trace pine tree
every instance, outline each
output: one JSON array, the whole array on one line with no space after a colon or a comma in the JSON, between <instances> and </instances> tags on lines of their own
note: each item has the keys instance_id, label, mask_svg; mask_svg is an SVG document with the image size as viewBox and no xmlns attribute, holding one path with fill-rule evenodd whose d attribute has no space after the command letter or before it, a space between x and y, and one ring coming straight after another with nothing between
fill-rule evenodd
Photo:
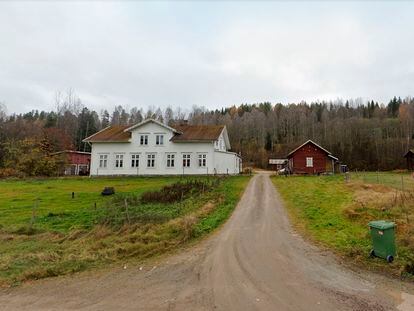
<instances>
[{"instance_id":1,"label":"pine tree","mask_svg":"<svg viewBox=\"0 0 414 311\"><path fill-rule=\"evenodd\" d=\"M265 148L267 151L271 151L272 149L272 138L270 133L268 132L267 131L265 144Z\"/></svg>"}]
</instances>

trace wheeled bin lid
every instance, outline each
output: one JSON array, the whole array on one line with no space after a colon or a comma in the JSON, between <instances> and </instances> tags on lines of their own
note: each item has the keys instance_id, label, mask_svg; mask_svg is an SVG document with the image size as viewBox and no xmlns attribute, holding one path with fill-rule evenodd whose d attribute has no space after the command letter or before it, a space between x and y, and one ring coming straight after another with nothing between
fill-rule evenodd
<instances>
[{"instance_id":1,"label":"wheeled bin lid","mask_svg":"<svg viewBox=\"0 0 414 311\"><path fill-rule=\"evenodd\" d=\"M369 222L369 225L370 227L382 230L390 229L395 227L395 223L394 222L390 222L382 220L378 220L380 221L373 221Z\"/></svg>"}]
</instances>

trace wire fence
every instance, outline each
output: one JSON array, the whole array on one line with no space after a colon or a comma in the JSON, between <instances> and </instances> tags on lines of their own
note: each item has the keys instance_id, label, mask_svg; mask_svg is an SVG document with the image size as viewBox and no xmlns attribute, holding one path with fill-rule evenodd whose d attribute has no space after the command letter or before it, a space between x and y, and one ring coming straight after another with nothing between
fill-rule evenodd
<instances>
[{"instance_id":1,"label":"wire fence","mask_svg":"<svg viewBox=\"0 0 414 311\"><path fill-rule=\"evenodd\" d=\"M146 203L142 202L142 196L151 191L140 193L118 193L103 200L96 201L91 204L86 204L81 213L91 222L84 225L90 227L95 225L120 226L127 224L134 224L163 223L170 220L184 215L200 202L203 196L208 194L217 189L227 176L212 175L207 177L195 177L189 176L179 181L174 185L188 185L192 187L183 187L182 192L179 199L168 202L164 202L164 200L157 200L151 203ZM62 212L56 212L40 213L39 209L41 206L40 200L36 199L31 206L29 222L26 229L34 232L35 228L49 223L55 221L54 217L63 217ZM74 199L76 193L71 193L71 199ZM161 192L163 188L154 191L154 193ZM197 189L193 186L198 185Z\"/></svg>"},{"instance_id":2,"label":"wire fence","mask_svg":"<svg viewBox=\"0 0 414 311\"><path fill-rule=\"evenodd\" d=\"M357 181L361 182L365 184L378 184L386 186L397 189L403 191L414 191L414 179L412 174L399 172L382 172L378 171L374 172L362 171L353 171L345 174L345 182L353 181Z\"/></svg>"}]
</instances>

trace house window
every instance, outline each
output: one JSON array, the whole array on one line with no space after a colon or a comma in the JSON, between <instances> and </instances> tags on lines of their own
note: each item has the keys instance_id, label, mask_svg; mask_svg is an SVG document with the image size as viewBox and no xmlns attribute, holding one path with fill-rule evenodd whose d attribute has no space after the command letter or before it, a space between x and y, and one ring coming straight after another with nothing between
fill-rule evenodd
<instances>
[{"instance_id":1,"label":"house window","mask_svg":"<svg viewBox=\"0 0 414 311\"><path fill-rule=\"evenodd\" d=\"M164 143L164 135L156 135L156 145L163 145Z\"/></svg>"},{"instance_id":2,"label":"house window","mask_svg":"<svg viewBox=\"0 0 414 311\"><path fill-rule=\"evenodd\" d=\"M206 167L206 154L199 154L198 157L198 161L199 167Z\"/></svg>"},{"instance_id":3,"label":"house window","mask_svg":"<svg viewBox=\"0 0 414 311\"><path fill-rule=\"evenodd\" d=\"M313 167L313 157L306 157L306 167Z\"/></svg>"},{"instance_id":4,"label":"house window","mask_svg":"<svg viewBox=\"0 0 414 311\"><path fill-rule=\"evenodd\" d=\"M131 157L131 167L135 168L138 167L139 167L139 154L132 154Z\"/></svg>"},{"instance_id":5,"label":"house window","mask_svg":"<svg viewBox=\"0 0 414 311\"><path fill-rule=\"evenodd\" d=\"M170 168L175 167L175 154L167 154L167 167Z\"/></svg>"},{"instance_id":6,"label":"house window","mask_svg":"<svg viewBox=\"0 0 414 311\"><path fill-rule=\"evenodd\" d=\"M147 157L147 167L150 168L154 168L155 166L155 154L148 154Z\"/></svg>"},{"instance_id":7,"label":"house window","mask_svg":"<svg viewBox=\"0 0 414 311\"><path fill-rule=\"evenodd\" d=\"M99 158L99 167L101 168L105 168L107 167L107 163L108 155L104 154L106 155L100 155Z\"/></svg>"},{"instance_id":8,"label":"house window","mask_svg":"<svg viewBox=\"0 0 414 311\"><path fill-rule=\"evenodd\" d=\"M190 167L190 159L191 157L190 156L192 155L188 154L183 154L183 167Z\"/></svg>"},{"instance_id":9,"label":"house window","mask_svg":"<svg viewBox=\"0 0 414 311\"><path fill-rule=\"evenodd\" d=\"M123 159L124 155L122 154L116 154L115 157L115 167L118 168L122 168L123 166Z\"/></svg>"},{"instance_id":10,"label":"house window","mask_svg":"<svg viewBox=\"0 0 414 311\"><path fill-rule=\"evenodd\" d=\"M141 135L140 138L140 145L148 145L148 135Z\"/></svg>"}]
</instances>

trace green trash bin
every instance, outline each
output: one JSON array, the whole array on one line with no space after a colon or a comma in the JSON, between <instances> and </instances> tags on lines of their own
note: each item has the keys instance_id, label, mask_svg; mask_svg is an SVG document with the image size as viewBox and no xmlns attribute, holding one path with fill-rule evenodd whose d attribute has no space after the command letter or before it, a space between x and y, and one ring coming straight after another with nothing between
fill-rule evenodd
<instances>
[{"instance_id":1,"label":"green trash bin","mask_svg":"<svg viewBox=\"0 0 414 311\"><path fill-rule=\"evenodd\" d=\"M395 231L394 233L395 223L393 222L389 222L381 220L379 221L371 221L369 224L371 235L373 247L371 251L371 256L380 257L386 259L390 263L393 261L396 254L395 237Z\"/></svg>"}]
</instances>

